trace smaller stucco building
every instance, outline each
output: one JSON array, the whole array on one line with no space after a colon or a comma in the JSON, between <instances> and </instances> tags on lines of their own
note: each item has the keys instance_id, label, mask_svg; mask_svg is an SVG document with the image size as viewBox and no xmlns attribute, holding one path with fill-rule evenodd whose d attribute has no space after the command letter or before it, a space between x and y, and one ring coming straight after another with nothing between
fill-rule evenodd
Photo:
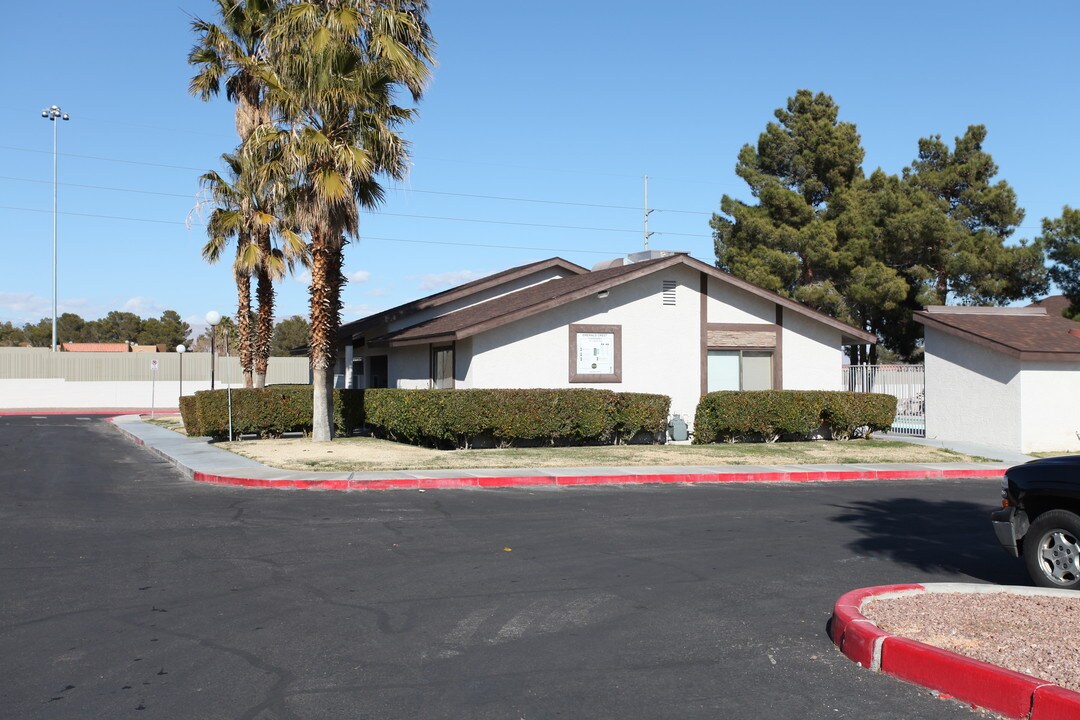
<instances>
[{"instance_id":1,"label":"smaller stucco building","mask_svg":"<svg viewBox=\"0 0 1080 720\"><path fill-rule=\"evenodd\" d=\"M671 412L692 421L700 395L713 390L790 389L841 389L844 345L873 343L876 337L681 253L654 250L601 263L590 270L557 257L521 266L342 325L338 371L346 387L449 388L602 388L620 391L660 393L672 397Z\"/></svg>"},{"instance_id":2,"label":"smaller stucco building","mask_svg":"<svg viewBox=\"0 0 1080 720\"><path fill-rule=\"evenodd\" d=\"M926 436L998 446L1026 453L1080 450L1080 324L1040 306L1021 308L932 306L914 316L925 327L925 392Z\"/></svg>"}]
</instances>

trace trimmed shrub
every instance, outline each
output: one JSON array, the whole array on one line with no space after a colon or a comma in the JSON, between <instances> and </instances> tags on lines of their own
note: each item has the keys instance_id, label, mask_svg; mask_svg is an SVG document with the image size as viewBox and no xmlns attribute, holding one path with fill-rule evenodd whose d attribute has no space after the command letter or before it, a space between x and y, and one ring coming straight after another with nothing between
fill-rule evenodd
<instances>
[{"instance_id":1,"label":"trimmed shrub","mask_svg":"<svg viewBox=\"0 0 1080 720\"><path fill-rule=\"evenodd\" d=\"M871 393L827 393L822 414L822 421L829 429L833 438L837 440L845 440L854 437L869 437L873 432L889 430L896 416L897 400L895 396Z\"/></svg>"},{"instance_id":2,"label":"trimmed shrub","mask_svg":"<svg viewBox=\"0 0 1080 720\"><path fill-rule=\"evenodd\" d=\"M193 394L186 396L181 396L179 400L179 407L185 431L189 437L198 437L203 435L202 425L199 420L197 400Z\"/></svg>"},{"instance_id":3,"label":"trimmed shrub","mask_svg":"<svg viewBox=\"0 0 1080 720\"><path fill-rule=\"evenodd\" d=\"M641 442L663 442L666 433L671 400L667 395L621 392L616 394L616 442L622 443Z\"/></svg>"},{"instance_id":4,"label":"trimmed shrub","mask_svg":"<svg viewBox=\"0 0 1080 720\"><path fill-rule=\"evenodd\" d=\"M279 437L285 432L310 432L312 428L312 385L276 385L259 389L232 389L232 423L234 436L256 434L263 438ZM206 435L216 440L227 439L229 427L228 390L195 392L195 411L200 435ZM363 425L363 390L334 390L335 432L340 435L347 435Z\"/></svg>"},{"instance_id":5,"label":"trimmed shrub","mask_svg":"<svg viewBox=\"0 0 1080 720\"><path fill-rule=\"evenodd\" d=\"M833 438L841 440L859 436L868 437L872 432L889 428L895 415L896 401L894 396L863 393L820 391L723 391L704 395L696 409L693 442L699 444L745 440L763 440L770 443L782 438L803 439L813 435L819 429L826 428Z\"/></svg>"},{"instance_id":6,"label":"trimmed shrub","mask_svg":"<svg viewBox=\"0 0 1080 720\"><path fill-rule=\"evenodd\" d=\"M608 390L586 389L489 389L421 390L378 389L365 391L365 420L375 434L394 440L430 446L466 448L476 445L582 445L614 442L618 438L630 438L643 431L656 432L666 426L669 397L640 394L618 394Z\"/></svg>"}]
</instances>

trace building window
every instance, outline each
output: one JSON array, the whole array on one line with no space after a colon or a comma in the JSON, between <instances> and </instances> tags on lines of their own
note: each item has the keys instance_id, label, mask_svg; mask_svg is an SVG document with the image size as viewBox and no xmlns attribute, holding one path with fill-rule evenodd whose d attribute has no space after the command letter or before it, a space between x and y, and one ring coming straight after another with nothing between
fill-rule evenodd
<instances>
[{"instance_id":1,"label":"building window","mask_svg":"<svg viewBox=\"0 0 1080 720\"><path fill-rule=\"evenodd\" d=\"M768 390L773 388L773 352L757 350L708 350L707 385L708 392L727 390Z\"/></svg>"},{"instance_id":2,"label":"building window","mask_svg":"<svg viewBox=\"0 0 1080 720\"><path fill-rule=\"evenodd\" d=\"M570 325L569 330L569 383L590 383L621 382L621 325Z\"/></svg>"},{"instance_id":3,"label":"building window","mask_svg":"<svg viewBox=\"0 0 1080 720\"><path fill-rule=\"evenodd\" d=\"M662 304L665 306L676 306L676 292L677 282L674 280L662 280Z\"/></svg>"},{"instance_id":4,"label":"building window","mask_svg":"<svg viewBox=\"0 0 1080 720\"><path fill-rule=\"evenodd\" d=\"M454 354L452 346L433 348L432 353L432 387L439 389L450 389L454 388Z\"/></svg>"}]
</instances>

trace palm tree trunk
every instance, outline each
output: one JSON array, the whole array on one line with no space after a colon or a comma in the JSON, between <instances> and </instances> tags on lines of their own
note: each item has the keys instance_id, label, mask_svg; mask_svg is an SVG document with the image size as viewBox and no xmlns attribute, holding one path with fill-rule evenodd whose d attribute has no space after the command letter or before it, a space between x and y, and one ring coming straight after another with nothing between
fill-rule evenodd
<instances>
[{"instance_id":1,"label":"palm tree trunk","mask_svg":"<svg viewBox=\"0 0 1080 720\"><path fill-rule=\"evenodd\" d=\"M273 327L274 290L269 271L265 265L269 260L271 253L269 231L265 230L259 233L258 241L263 264L256 270L258 311L254 346L254 387L259 388L264 387L268 365Z\"/></svg>"},{"instance_id":2,"label":"palm tree trunk","mask_svg":"<svg viewBox=\"0 0 1080 720\"><path fill-rule=\"evenodd\" d=\"M238 338L237 343L239 359L243 374L245 388L252 388L252 360L251 331L250 314L251 310L250 275L238 271L235 276L238 292L238 304L236 320Z\"/></svg>"},{"instance_id":3,"label":"palm tree trunk","mask_svg":"<svg viewBox=\"0 0 1080 720\"><path fill-rule=\"evenodd\" d=\"M326 233L320 229L312 232L311 267L311 284L309 288L311 333L310 338L310 360L313 379L313 398L312 441L325 441L333 439L333 425L331 421L333 413L332 385L334 359L333 342L336 325L333 321L337 314L334 294L331 287L333 261L332 257L336 252L336 248L332 248Z\"/></svg>"}]
</instances>

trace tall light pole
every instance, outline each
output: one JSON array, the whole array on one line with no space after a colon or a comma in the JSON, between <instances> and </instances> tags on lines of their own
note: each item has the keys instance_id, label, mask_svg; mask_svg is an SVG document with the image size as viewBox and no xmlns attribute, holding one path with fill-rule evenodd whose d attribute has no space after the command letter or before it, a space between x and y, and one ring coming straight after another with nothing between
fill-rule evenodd
<instances>
[{"instance_id":1,"label":"tall light pole","mask_svg":"<svg viewBox=\"0 0 1080 720\"><path fill-rule=\"evenodd\" d=\"M56 120L59 118L67 122L70 118L68 114L63 112L58 106L54 105L42 111L42 117L48 119L53 125L53 203L52 226L52 298L53 304L51 350L55 352L57 348L57 124Z\"/></svg>"},{"instance_id":2,"label":"tall light pole","mask_svg":"<svg viewBox=\"0 0 1080 720\"><path fill-rule=\"evenodd\" d=\"M205 318L210 327L211 333L211 355L210 359L211 367L211 373L210 377L211 381L211 390L214 390L214 381L215 361L214 357L215 349L216 326L221 322L222 318L221 314L216 311L210 311L206 314Z\"/></svg>"}]
</instances>

